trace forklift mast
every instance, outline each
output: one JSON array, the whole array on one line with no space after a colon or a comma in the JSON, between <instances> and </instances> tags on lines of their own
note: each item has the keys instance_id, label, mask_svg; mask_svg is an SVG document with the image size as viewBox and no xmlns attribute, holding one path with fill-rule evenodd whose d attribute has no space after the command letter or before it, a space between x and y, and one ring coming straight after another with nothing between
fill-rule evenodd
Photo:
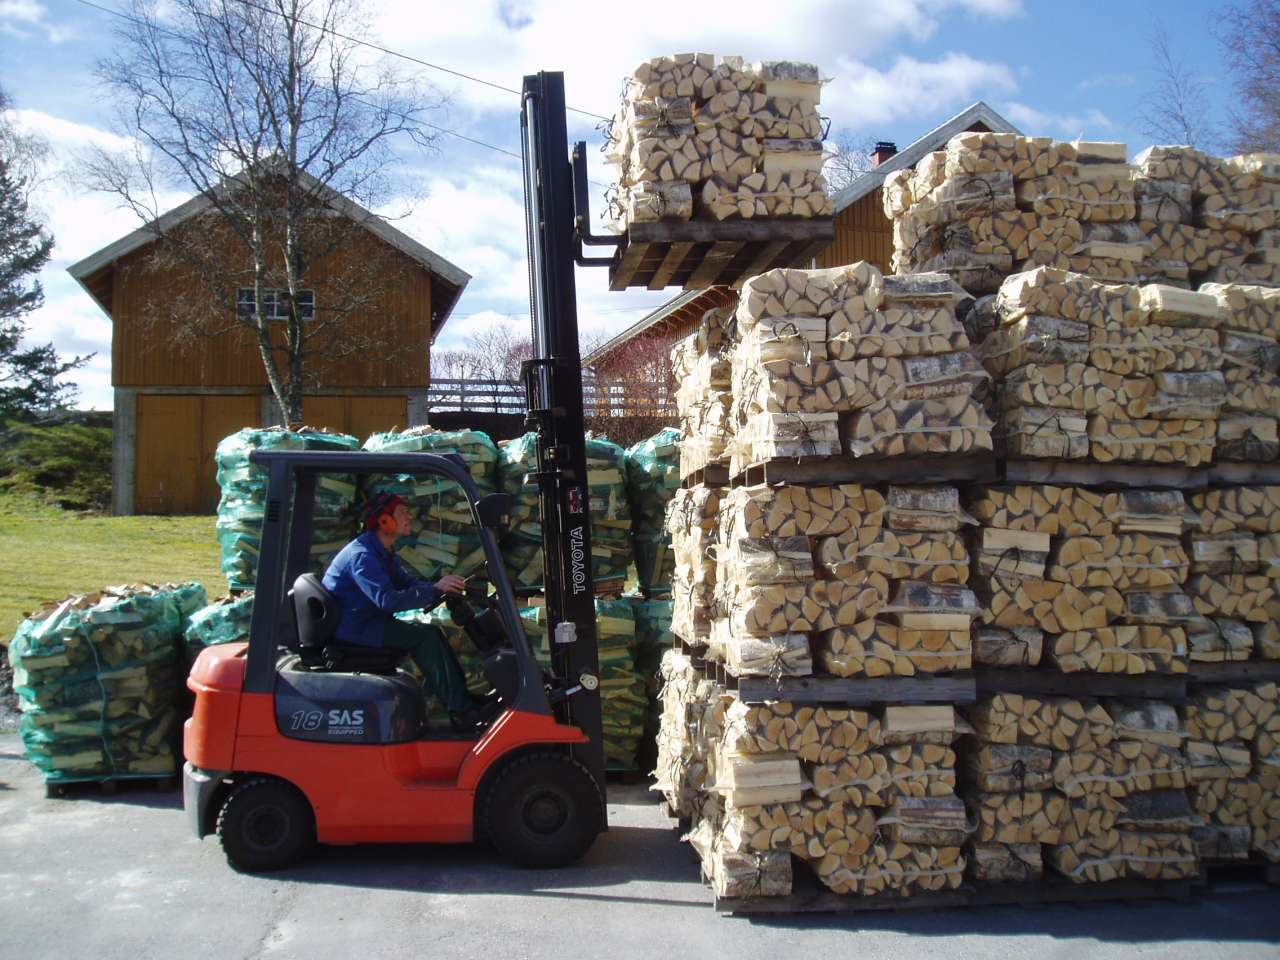
<instances>
[{"instance_id":1,"label":"forklift mast","mask_svg":"<svg viewBox=\"0 0 1280 960\"><path fill-rule=\"evenodd\" d=\"M571 694L564 702L565 720L577 726L589 737L589 744L574 748L575 756L589 769L603 790L605 774L586 448L574 264L580 244L575 234L574 176L569 157L563 73L543 72L523 78L521 125L533 351L522 371L527 399L526 423L537 435L537 479L541 503L547 631L555 671Z\"/></svg>"}]
</instances>

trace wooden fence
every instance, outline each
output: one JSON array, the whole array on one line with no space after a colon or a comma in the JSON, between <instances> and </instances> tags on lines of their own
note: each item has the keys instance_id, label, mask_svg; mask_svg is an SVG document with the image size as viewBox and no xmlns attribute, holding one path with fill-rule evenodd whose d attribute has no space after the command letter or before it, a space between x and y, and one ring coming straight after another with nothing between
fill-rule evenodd
<instances>
[{"instance_id":1,"label":"wooden fence","mask_svg":"<svg viewBox=\"0 0 1280 960\"><path fill-rule=\"evenodd\" d=\"M469 411L489 413L514 414L524 413L526 400L523 384L517 381L439 378L432 381L426 393L430 411ZM675 405L667 385L662 383L632 383L602 382L588 378L583 384L584 416L589 417L611 417L640 416L662 418L675 417Z\"/></svg>"}]
</instances>

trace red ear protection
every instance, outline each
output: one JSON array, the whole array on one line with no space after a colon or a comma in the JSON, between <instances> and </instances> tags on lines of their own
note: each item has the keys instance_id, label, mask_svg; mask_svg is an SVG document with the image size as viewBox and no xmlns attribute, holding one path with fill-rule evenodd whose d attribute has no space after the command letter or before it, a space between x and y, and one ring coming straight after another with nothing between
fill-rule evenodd
<instances>
[{"instance_id":1,"label":"red ear protection","mask_svg":"<svg viewBox=\"0 0 1280 960\"><path fill-rule=\"evenodd\" d=\"M393 514L396 507L405 503L404 499L397 495L385 492L376 495L367 503L364 512L364 525L366 530L378 529L390 533L396 528Z\"/></svg>"},{"instance_id":2,"label":"red ear protection","mask_svg":"<svg viewBox=\"0 0 1280 960\"><path fill-rule=\"evenodd\" d=\"M377 519L377 524L380 531L386 533L393 533L397 527L397 523L392 512L382 512Z\"/></svg>"}]
</instances>

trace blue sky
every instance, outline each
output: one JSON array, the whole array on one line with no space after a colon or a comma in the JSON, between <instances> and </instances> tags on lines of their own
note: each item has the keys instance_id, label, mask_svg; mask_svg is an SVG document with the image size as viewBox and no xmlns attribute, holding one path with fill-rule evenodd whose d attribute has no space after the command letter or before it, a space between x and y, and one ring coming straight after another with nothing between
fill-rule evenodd
<instances>
[{"instance_id":1,"label":"blue sky","mask_svg":"<svg viewBox=\"0 0 1280 960\"><path fill-rule=\"evenodd\" d=\"M759 59L800 59L816 62L828 78L821 106L836 130L849 129L855 137L894 140L900 147L981 98L1029 135L1126 141L1132 154L1150 142L1139 117L1141 98L1155 83L1148 40L1153 24L1163 23L1173 49L1206 82L1212 108L1220 115L1231 93L1211 31L1222 4L1173 0L1060 3L1040 0L880 0L872 4L813 0L689 4L650 0L653 15L638 20L633 7L614 21L611 3L502 0L466 4L373 0L366 4L373 33L386 47L516 89L524 72L564 69L570 104L600 114L613 112L622 76L645 57L692 49ZM94 84L93 63L110 50L114 17L72 0L0 0L0 81L16 103L16 123L47 136L54 149L54 174L37 199L57 239L53 262L43 275L48 304L31 319L32 336L71 351L99 354L79 376L82 406L110 408L110 324L93 302L65 273L66 267L139 225L104 196L85 196L56 173L81 144L113 141L110 105ZM436 346L447 348L488 323L528 324L519 161L446 135L429 155L407 144L401 149L401 175L422 196L397 226L475 276ZM403 61L399 69L436 84L450 101L433 122L513 152L520 148L516 96ZM679 291L608 293L603 271L579 271L580 319L587 334L603 335L622 329ZM571 137L599 143L593 120L570 114ZM610 167L594 167L592 180L608 182ZM93 0L120 10L121 0Z\"/></svg>"}]
</instances>

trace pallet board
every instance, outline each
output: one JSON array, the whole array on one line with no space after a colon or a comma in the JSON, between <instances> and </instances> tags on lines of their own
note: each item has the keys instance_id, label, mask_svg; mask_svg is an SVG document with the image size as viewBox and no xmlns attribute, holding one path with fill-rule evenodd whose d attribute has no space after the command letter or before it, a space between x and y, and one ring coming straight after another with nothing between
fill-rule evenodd
<instances>
[{"instance_id":1,"label":"pallet board","mask_svg":"<svg viewBox=\"0 0 1280 960\"><path fill-rule=\"evenodd\" d=\"M740 700L751 703L784 700L800 704L838 704L852 706L867 706L876 704L973 703L978 698L973 674L960 673L941 676L860 678L842 678L825 676L773 678L769 677L731 678L731 689Z\"/></svg>"},{"instance_id":2,"label":"pallet board","mask_svg":"<svg viewBox=\"0 0 1280 960\"><path fill-rule=\"evenodd\" d=\"M719 464L713 464L694 471L681 480L682 487L689 488L702 485L711 486L726 486L729 482L729 470L727 465Z\"/></svg>"},{"instance_id":3,"label":"pallet board","mask_svg":"<svg viewBox=\"0 0 1280 960\"><path fill-rule=\"evenodd\" d=\"M1219 462L1207 468L1208 482L1215 485L1235 485L1280 484L1280 464L1270 463Z\"/></svg>"},{"instance_id":4,"label":"pallet board","mask_svg":"<svg viewBox=\"0 0 1280 960\"><path fill-rule=\"evenodd\" d=\"M929 457L858 458L846 455L795 459L776 459L748 465L730 478L733 486L749 486L761 483L817 483L822 484L904 482L922 483L943 482L993 482L998 479L997 461L990 453Z\"/></svg>"},{"instance_id":5,"label":"pallet board","mask_svg":"<svg viewBox=\"0 0 1280 960\"><path fill-rule=\"evenodd\" d=\"M1244 684L1273 681L1280 682L1280 661L1272 660L1246 660L1244 661L1212 662L1192 662L1189 666L1188 681L1193 684Z\"/></svg>"},{"instance_id":6,"label":"pallet board","mask_svg":"<svg viewBox=\"0 0 1280 960\"><path fill-rule=\"evenodd\" d=\"M1192 881L1138 881L1124 880L1095 884L1075 884L1065 880L1045 879L1038 883L970 885L957 890L914 894L910 896L891 895L861 896L840 895L819 887L794 891L789 896L740 899L714 898L714 910L726 914L778 914L822 912L831 913L1061 903L1088 903L1159 899L1185 900L1191 897L1193 890Z\"/></svg>"},{"instance_id":7,"label":"pallet board","mask_svg":"<svg viewBox=\"0 0 1280 960\"><path fill-rule=\"evenodd\" d=\"M999 692L1030 695L1085 697L1135 697L1174 701L1186 701L1187 677L1183 675L1148 673L1136 675L1096 673L1084 671L1069 674L1041 668L1001 668L977 667L974 674L979 694Z\"/></svg>"},{"instance_id":8,"label":"pallet board","mask_svg":"<svg viewBox=\"0 0 1280 960\"><path fill-rule=\"evenodd\" d=\"M835 234L833 218L815 218L798 220L677 221L633 224L621 237L622 242L609 268L611 291L640 287L656 291L672 285L695 290L717 285L729 285L778 267L806 267L832 243Z\"/></svg>"},{"instance_id":9,"label":"pallet board","mask_svg":"<svg viewBox=\"0 0 1280 960\"><path fill-rule=\"evenodd\" d=\"M1062 485L1079 485L1108 488L1176 489L1184 490L1202 489L1209 485L1209 473L1202 469L1161 465L1112 463L1104 464L1076 461L1046 460L1006 460L1003 465L1004 480L1013 483L1042 483Z\"/></svg>"}]
</instances>

